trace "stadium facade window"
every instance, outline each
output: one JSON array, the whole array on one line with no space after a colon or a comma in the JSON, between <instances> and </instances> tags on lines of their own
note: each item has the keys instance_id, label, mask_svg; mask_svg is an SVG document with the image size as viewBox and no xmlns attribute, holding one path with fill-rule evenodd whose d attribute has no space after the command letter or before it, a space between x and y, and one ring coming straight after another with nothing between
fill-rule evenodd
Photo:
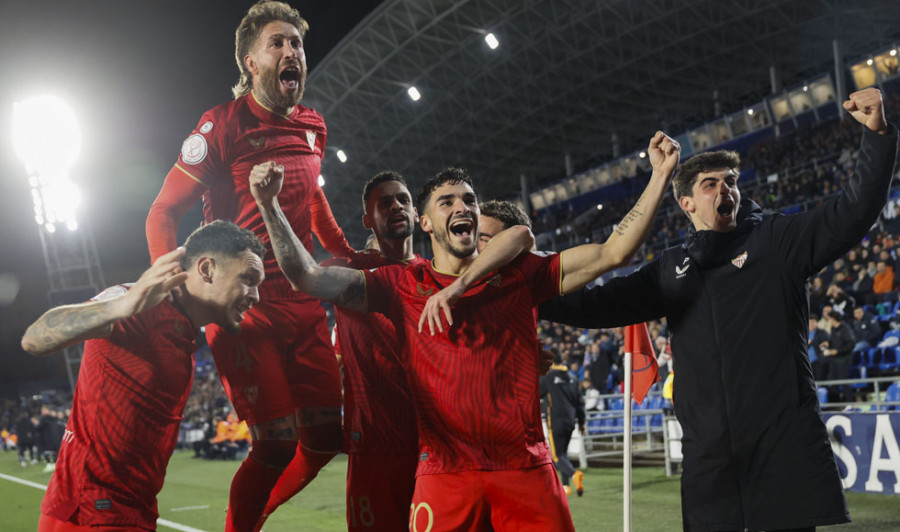
<instances>
[{"instance_id":1,"label":"stadium facade window","mask_svg":"<svg viewBox=\"0 0 900 532\"><path fill-rule=\"evenodd\" d=\"M602 168L599 171L596 178L599 185L601 186L609 184L611 180L611 177L608 165L607 165Z\"/></svg>"},{"instance_id":2,"label":"stadium facade window","mask_svg":"<svg viewBox=\"0 0 900 532\"><path fill-rule=\"evenodd\" d=\"M537 192L529 194L532 207L536 210L541 210L547 206L543 196L542 192Z\"/></svg>"},{"instance_id":3,"label":"stadium facade window","mask_svg":"<svg viewBox=\"0 0 900 532\"><path fill-rule=\"evenodd\" d=\"M870 65L869 66L865 60L851 67L851 71L857 91L858 90L876 85L876 76L874 67Z\"/></svg>"},{"instance_id":4,"label":"stadium facade window","mask_svg":"<svg viewBox=\"0 0 900 532\"><path fill-rule=\"evenodd\" d=\"M696 151L703 151L712 146L711 136L705 125L703 127L690 132L691 143Z\"/></svg>"},{"instance_id":5,"label":"stadium facade window","mask_svg":"<svg viewBox=\"0 0 900 532\"><path fill-rule=\"evenodd\" d=\"M749 114L745 111L741 111L729 115L728 119L733 136L738 137L750 132L750 126L748 122Z\"/></svg>"},{"instance_id":6,"label":"stadium facade window","mask_svg":"<svg viewBox=\"0 0 900 532\"><path fill-rule=\"evenodd\" d=\"M580 193L578 181L575 177L570 178L566 181L566 185L568 196L571 198L576 196Z\"/></svg>"},{"instance_id":7,"label":"stadium facade window","mask_svg":"<svg viewBox=\"0 0 900 532\"><path fill-rule=\"evenodd\" d=\"M874 62L878 75L881 79L889 79L898 76L898 59L897 54L891 55L889 50L875 56Z\"/></svg>"},{"instance_id":8,"label":"stadium facade window","mask_svg":"<svg viewBox=\"0 0 900 532\"><path fill-rule=\"evenodd\" d=\"M776 122L781 122L791 117L791 110L786 97L782 95L770 98L769 102Z\"/></svg>"},{"instance_id":9,"label":"stadium facade window","mask_svg":"<svg viewBox=\"0 0 900 532\"><path fill-rule=\"evenodd\" d=\"M804 91L801 87L797 89L793 90L789 93L790 103L791 106L795 115L798 115L813 110L813 103L808 91Z\"/></svg>"},{"instance_id":10,"label":"stadium facade window","mask_svg":"<svg viewBox=\"0 0 900 532\"><path fill-rule=\"evenodd\" d=\"M749 122L752 130L756 131L762 129L771 125L772 121L768 109L764 103L760 103L748 108L748 111L753 111L753 113L748 115Z\"/></svg>"},{"instance_id":11,"label":"stadium facade window","mask_svg":"<svg viewBox=\"0 0 900 532\"><path fill-rule=\"evenodd\" d=\"M569 195L565 185L563 183L559 183L553 187L554 192L555 196L555 201L560 202L558 201L563 201L569 199Z\"/></svg>"},{"instance_id":12,"label":"stadium facade window","mask_svg":"<svg viewBox=\"0 0 900 532\"><path fill-rule=\"evenodd\" d=\"M828 76L809 82L809 93L814 103L818 107L835 101L835 92L831 80L832 79Z\"/></svg>"},{"instance_id":13,"label":"stadium facade window","mask_svg":"<svg viewBox=\"0 0 900 532\"><path fill-rule=\"evenodd\" d=\"M582 173L577 177L579 189L583 192L587 192L598 188L598 183L596 177L599 173L598 169L594 169L587 172Z\"/></svg>"},{"instance_id":14,"label":"stadium facade window","mask_svg":"<svg viewBox=\"0 0 900 532\"><path fill-rule=\"evenodd\" d=\"M714 143L719 144L726 142L732 138L727 124L724 119L720 119L709 125Z\"/></svg>"},{"instance_id":15,"label":"stadium facade window","mask_svg":"<svg viewBox=\"0 0 900 532\"><path fill-rule=\"evenodd\" d=\"M637 174L637 155L631 155L623 158L621 161L624 174L625 177L631 177Z\"/></svg>"}]
</instances>

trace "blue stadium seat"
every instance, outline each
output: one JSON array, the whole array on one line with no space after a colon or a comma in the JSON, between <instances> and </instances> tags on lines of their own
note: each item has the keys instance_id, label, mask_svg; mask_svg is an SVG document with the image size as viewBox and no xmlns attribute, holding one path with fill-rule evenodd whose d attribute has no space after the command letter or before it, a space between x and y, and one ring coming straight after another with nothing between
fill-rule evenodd
<instances>
[{"instance_id":1,"label":"blue stadium seat","mask_svg":"<svg viewBox=\"0 0 900 532\"><path fill-rule=\"evenodd\" d=\"M821 386L817 388L817 393L819 401L819 402L822 406L828 402L828 393L826 388Z\"/></svg>"},{"instance_id":2,"label":"blue stadium seat","mask_svg":"<svg viewBox=\"0 0 900 532\"><path fill-rule=\"evenodd\" d=\"M882 357L877 367L882 371L888 371L900 367L898 363L898 347L893 347L891 348L886 348L882 350Z\"/></svg>"},{"instance_id":3,"label":"blue stadium seat","mask_svg":"<svg viewBox=\"0 0 900 532\"><path fill-rule=\"evenodd\" d=\"M900 383L892 383L887 389L885 397L885 401L892 402L900 402ZM896 405L885 405L887 406L882 406L882 410L900 410L900 406Z\"/></svg>"}]
</instances>

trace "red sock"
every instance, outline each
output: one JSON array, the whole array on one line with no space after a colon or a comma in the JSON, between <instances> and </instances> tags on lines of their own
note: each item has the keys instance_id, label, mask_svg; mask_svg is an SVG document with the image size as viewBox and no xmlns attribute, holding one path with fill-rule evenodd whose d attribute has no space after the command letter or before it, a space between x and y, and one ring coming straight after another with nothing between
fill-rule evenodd
<instances>
[{"instance_id":1,"label":"red sock","mask_svg":"<svg viewBox=\"0 0 900 532\"><path fill-rule=\"evenodd\" d=\"M225 530L227 532L250 532L254 530L257 522L262 514L271 491L294 454L296 444L292 441L262 440L253 442L251 450L234 476L231 487Z\"/></svg>"},{"instance_id":2,"label":"red sock","mask_svg":"<svg viewBox=\"0 0 900 532\"><path fill-rule=\"evenodd\" d=\"M337 453L340 447L341 435L341 424L328 424L299 428L300 437L294 457L281 476L272 490L264 511L266 515L271 514L275 509L305 488L317 475L320 469L326 465Z\"/></svg>"}]
</instances>

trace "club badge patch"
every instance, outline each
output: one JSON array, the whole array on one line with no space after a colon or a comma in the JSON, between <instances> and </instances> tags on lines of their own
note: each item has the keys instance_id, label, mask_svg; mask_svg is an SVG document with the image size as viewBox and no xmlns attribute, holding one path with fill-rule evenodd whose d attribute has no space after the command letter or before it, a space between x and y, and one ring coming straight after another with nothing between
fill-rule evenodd
<instances>
[{"instance_id":1,"label":"club badge patch","mask_svg":"<svg viewBox=\"0 0 900 532\"><path fill-rule=\"evenodd\" d=\"M213 129L213 125L212 121L206 121L199 129L200 133L207 133Z\"/></svg>"},{"instance_id":2,"label":"club badge patch","mask_svg":"<svg viewBox=\"0 0 900 532\"><path fill-rule=\"evenodd\" d=\"M315 151L316 133L312 131L306 131L306 137L311 150Z\"/></svg>"},{"instance_id":3,"label":"club badge patch","mask_svg":"<svg viewBox=\"0 0 900 532\"><path fill-rule=\"evenodd\" d=\"M207 154L208 149L206 140L201 134L197 133L190 136L184 141L181 152L182 159L186 164L195 165L203 161Z\"/></svg>"},{"instance_id":4,"label":"club badge patch","mask_svg":"<svg viewBox=\"0 0 900 532\"><path fill-rule=\"evenodd\" d=\"M735 258L731 261L733 265L740 270L746 261L749 253L745 250L742 254Z\"/></svg>"}]
</instances>

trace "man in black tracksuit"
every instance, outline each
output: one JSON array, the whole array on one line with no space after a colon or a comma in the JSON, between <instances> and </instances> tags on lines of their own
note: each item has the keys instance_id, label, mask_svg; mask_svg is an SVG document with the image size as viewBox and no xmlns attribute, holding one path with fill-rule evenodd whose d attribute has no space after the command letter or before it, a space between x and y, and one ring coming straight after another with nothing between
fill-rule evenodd
<instances>
[{"instance_id":1,"label":"man in black tracksuit","mask_svg":"<svg viewBox=\"0 0 900 532\"><path fill-rule=\"evenodd\" d=\"M748 200L741 202L737 184L739 158L735 152L717 152L698 155L682 165L673 183L680 208L691 218L695 231L685 244L664 251L660 257L632 274L584 292L578 292L541 306L541 318L592 328L618 326L667 317L677 378L674 405L683 430L682 510L685 531L776 530L813 530L817 526L850 521L836 464L822 419L807 353L808 278L856 245L876 220L887 198L897 147L897 130L885 121L880 92L871 88L851 94L844 107L864 126L857 168L843 192L802 215L763 215L759 206Z\"/></svg>"},{"instance_id":2,"label":"man in black tracksuit","mask_svg":"<svg viewBox=\"0 0 900 532\"><path fill-rule=\"evenodd\" d=\"M556 349L552 349L554 363L548 373L540 378L540 396L547 401L545 411L548 429L550 433L550 443L551 453L557 470L561 476L563 485L567 494L571 492L570 479L578 473L568 457L567 452L571 436L577 424L583 434L585 430L585 403L577 381L563 362L562 357ZM582 483L579 475L576 481L576 489L580 497L583 492Z\"/></svg>"}]
</instances>

